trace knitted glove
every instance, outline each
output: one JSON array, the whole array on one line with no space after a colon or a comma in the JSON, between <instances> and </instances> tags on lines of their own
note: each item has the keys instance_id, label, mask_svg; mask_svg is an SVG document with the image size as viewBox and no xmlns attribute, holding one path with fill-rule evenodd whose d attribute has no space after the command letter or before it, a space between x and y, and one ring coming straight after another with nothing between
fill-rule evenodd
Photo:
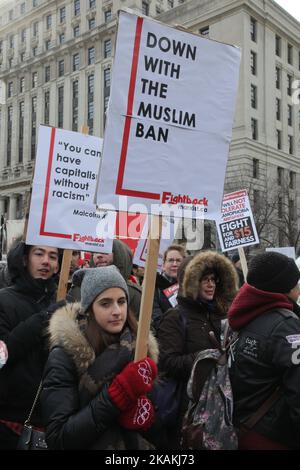
<instances>
[{"instance_id":1,"label":"knitted glove","mask_svg":"<svg viewBox=\"0 0 300 470\"><path fill-rule=\"evenodd\" d=\"M145 396L141 396L133 406L127 410L121 413L119 420L120 425L125 428L131 430L147 430L153 424L154 420L154 410L152 402Z\"/></svg>"},{"instance_id":2,"label":"knitted glove","mask_svg":"<svg viewBox=\"0 0 300 470\"><path fill-rule=\"evenodd\" d=\"M151 390L153 382L157 375L157 367L155 363L151 358L148 357L137 362L130 362L113 380L108 389L108 392L113 403L122 411L126 410L136 403L137 398L138 398Z\"/></svg>"}]
</instances>

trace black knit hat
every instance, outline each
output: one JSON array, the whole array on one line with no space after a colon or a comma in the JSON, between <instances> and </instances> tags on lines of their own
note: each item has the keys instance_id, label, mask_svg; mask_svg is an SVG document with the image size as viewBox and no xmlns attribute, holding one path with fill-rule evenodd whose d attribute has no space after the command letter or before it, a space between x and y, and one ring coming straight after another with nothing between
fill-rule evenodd
<instances>
[{"instance_id":1,"label":"black knit hat","mask_svg":"<svg viewBox=\"0 0 300 470\"><path fill-rule=\"evenodd\" d=\"M300 277L300 273L294 260L280 253L274 252L268 252L256 256L250 261L247 278L247 282L254 287L261 290L280 293L287 293L295 287Z\"/></svg>"}]
</instances>

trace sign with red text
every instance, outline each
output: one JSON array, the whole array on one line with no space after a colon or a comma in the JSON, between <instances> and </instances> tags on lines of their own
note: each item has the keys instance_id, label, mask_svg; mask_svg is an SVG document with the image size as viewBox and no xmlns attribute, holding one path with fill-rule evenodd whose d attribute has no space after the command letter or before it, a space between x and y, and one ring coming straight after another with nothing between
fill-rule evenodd
<instances>
[{"instance_id":1,"label":"sign with red text","mask_svg":"<svg viewBox=\"0 0 300 470\"><path fill-rule=\"evenodd\" d=\"M110 253L112 249L112 241L115 230L116 213L109 211L98 211L93 201L96 188L97 176L100 162L102 147L102 139L92 136L75 132L43 126L40 126L30 209L26 242L33 245L40 245L53 246L61 248Z\"/></svg>"},{"instance_id":2,"label":"sign with red text","mask_svg":"<svg viewBox=\"0 0 300 470\"><path fill-rule=\"evenodd\" d=\"M214 219L220 211L227 160L232 131L232 127L239 74L240 50L236 47L207 39L191 33L182 31L150 19L121 11L119 15L119 21L112 80L112 85L105 132L102 161L96 200L98 206L115 210L191 218Z\"/></svg>"},{"instance_id":3,"label":"sign with red text","mask_svg":"<svg viewBox=\"0 0 300 470\"><path fill-rule=\"evenodd\" d=\"M222 251L227 251L241 247L253 245L259 243L259 240L247 192L246 190L242 190L224 195L221 216L216 221L219 239Z\"/></svg>"}]
</instances>

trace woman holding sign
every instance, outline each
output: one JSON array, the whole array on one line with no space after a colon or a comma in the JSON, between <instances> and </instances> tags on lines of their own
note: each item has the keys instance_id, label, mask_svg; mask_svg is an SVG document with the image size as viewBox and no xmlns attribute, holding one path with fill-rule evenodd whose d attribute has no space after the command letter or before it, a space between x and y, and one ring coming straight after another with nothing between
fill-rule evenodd
<instances>
[{"instance_id":1,"label":"woman holding sign","mask_svg":"<svg viewBox=\"0 0 300 470\"><path fill-rule=\"evenodd\" d=\"M158 354L157 344L153 336L149 337L149 356L133 364L135 341L137 326L134 316L128 309L128 286L116 266L82 269L81 304L70 304L61 309L52 317L49 329L52 348L45 371L42 396L42 405L47 431L46 435L47 443L50 449L109 449L113 450L140 449L148 449L152 446L139 434L150 429L154 421L154 409L151 401L146 394L151 391L157 372L156 362Z\"/></svg>"}]
</instances>

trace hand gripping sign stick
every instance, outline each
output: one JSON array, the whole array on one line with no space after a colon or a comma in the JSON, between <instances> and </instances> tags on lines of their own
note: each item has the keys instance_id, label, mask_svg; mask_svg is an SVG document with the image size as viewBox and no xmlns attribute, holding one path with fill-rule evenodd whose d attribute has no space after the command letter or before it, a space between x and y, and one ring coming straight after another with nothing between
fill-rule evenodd
<instances>
[{"instance_id":1,"label":"hand gripping sign stick","mask_svg":"<svg viewBox=\"0 0 300 470\"><path fill-rule=\"evenodd\" d=\"M148 348L148 339L150 328L153 304L153 300L155 284L158 258L162 226L162 215L151 215L151 223L150 232L148 240L148 251L145 269L140 311L136 344L135 356L134 360L135 362L146 357Z\"/></svg>"},{"instance_id":2,"label":"hand gripping sign stick","mask_svg":"<svg viewBox=\"0 0 300 470\"><path fill-rule=\"evenodd\" d=\"M244 277L245 283L246 281L248 271L247 262L245 254L244 249L243 247L238 247L239 258L240 258L242 269Z\"/></svg>"},{"instance_id":3,"label":"hand gripping sign stick","mask_svg":"<svg viewBox=\"0 0 300 470\"><path fill-rule=\"evenodd\" d=\"M73 250L69 249L64 249L63 253L62 264L61 268L58 288L57 293L57 301L64 300L66 297L68 283L72 254ZM84 125L80 127L80 132L84 134L88 134L90 128Z\"/></svg>"}]
</instances>

